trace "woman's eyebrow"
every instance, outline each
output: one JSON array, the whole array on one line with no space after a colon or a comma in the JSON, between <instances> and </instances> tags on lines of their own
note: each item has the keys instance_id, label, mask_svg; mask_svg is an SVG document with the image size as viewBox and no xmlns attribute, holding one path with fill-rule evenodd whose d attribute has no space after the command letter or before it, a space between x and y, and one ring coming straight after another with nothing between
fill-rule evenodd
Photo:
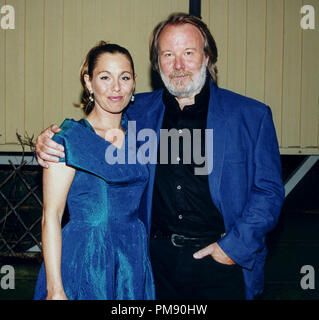
<instances>
[{"instance_id":1,"label":"woman's eyebrow","mask_svg":"<svg viewBox=\"0 0 319 320\"><path fill-rule=\"evenodd\" d=\"M107 70L100 70L102 71L98 71L97 75L98 73L98 75L105 72L111 74L111 72ZM127 71L125 70L121 72L121 74L126 73L132 74L132 72L131 71Z\"/></svg>"}]
</instances>

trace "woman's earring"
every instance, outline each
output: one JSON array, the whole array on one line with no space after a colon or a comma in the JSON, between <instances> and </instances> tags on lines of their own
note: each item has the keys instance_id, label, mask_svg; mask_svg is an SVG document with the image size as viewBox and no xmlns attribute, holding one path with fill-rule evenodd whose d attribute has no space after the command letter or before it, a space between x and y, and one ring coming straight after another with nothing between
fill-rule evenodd
<instances>
[{"instance_id":1,"label":"woman's earring","mask_svg":"<svg viewBox=\"0 0 319 320\"><path fill-rule=\"evenodd\" d=\"M135 97L132 93L131 100L130 98L131 102L133 102L135 101Z\"/></svg>"},{"instance_id":2,"label":"woman's earring","mask_svg":"<svg viewBox=\"0 0 319 320\"><path fill-rule=\"evenodd\" d=\"M94 102L93 92L90 92L89 100L92 102Z\"/></svg>"}]
</instances>

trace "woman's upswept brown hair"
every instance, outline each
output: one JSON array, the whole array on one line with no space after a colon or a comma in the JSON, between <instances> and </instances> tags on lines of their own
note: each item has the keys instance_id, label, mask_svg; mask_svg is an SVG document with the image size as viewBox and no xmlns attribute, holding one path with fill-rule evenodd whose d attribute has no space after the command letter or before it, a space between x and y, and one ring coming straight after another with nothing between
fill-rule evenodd
<instances>
[{"instance_id":1,"label":"woman's upswept brown hair","mask_svg":"<svg viewBox=\"0 0 319 320\"><path fill-rule=\"evenodd\" d=\"M87 89L86 84L84 78L85 75L89 75L90 79L92 79L94 70L96 66L98 60L101 55L105 53L112 53L110 54L121 53L127 57L131 65L133 73L133 78L135 75L134 64L131 55L127 49L116 44L108 43L104 41L100 41L97 45L92 48L88 53L80 68L80 79L83 89L81 100L81 107L83 107L84 111L87 115L91 112L93 108L95 103L89 100L90 94L89 90Z\"/></svg>"},{"instance_id":2,"label":"woman's upswept brown hair","mask_svg":"<svg viewBox=\"0 0 319 320\"><path fill-rule=\"evenodd\" d=\"M202 35L204 40L204 51L205 55L209 58L208 61L207 69L209 72L214 83L217 83L217 70L215 64L217 61L218 52L217 51L216 43L207 26L203 21L196 17L185 13L173 13L165 20L159 23L154 29L151 37L149 50L150 60L153 70L159 71L158 59L159 60L158 50L159 50L158 44L160 35L164 28L168 25L175 25L184 24L188 23L193 25L198 28Z\"/></svg>"}]
</instances>

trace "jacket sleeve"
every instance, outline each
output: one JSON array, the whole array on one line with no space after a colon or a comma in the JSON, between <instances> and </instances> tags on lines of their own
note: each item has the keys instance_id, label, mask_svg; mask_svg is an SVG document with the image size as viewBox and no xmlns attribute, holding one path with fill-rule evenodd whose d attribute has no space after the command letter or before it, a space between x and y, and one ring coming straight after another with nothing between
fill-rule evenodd
<instances>
[{"instance_id":1,"label":"jacket sleeve","mask_svg":"<svg viewBox=\"0 0 319 320\"><path fill-rule=\"evenodd\" d=\"M232 229L227 231L226 235L217 242L224 252L237 263L243 267L249 269L253 269L257 253L261 251L265 245L265 235L275 227L279 217L284 198L284 189L282 180L281 165L277 139L270 108L268 106L264 115L261 121L254 150L253 164L253 183L248 196L248 200L242 213L241 217L237 219Z\"/></svg>"}]
</instances>

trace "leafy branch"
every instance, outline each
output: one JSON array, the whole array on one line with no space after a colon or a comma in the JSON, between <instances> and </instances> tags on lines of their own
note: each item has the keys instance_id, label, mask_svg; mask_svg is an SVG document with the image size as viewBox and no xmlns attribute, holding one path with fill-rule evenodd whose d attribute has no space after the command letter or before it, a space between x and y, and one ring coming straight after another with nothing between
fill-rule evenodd
<instances>
[{"instance_id":1,"label":"leafy branch","mask_svg":"<svg viewBox=\"0 0 319 320\"><path fill-rule=\"evenodd\" d=\"M33 153L35 150L34 134L30 137L27 132L25 132L23 137L17 132L16 131L16 135L19 143L22 148L22 155L21 164L24 160L24 156L26 147L29 147L31 152ZM33 156L34 158L34 155Z\"/></svg>"}]
</instances>

